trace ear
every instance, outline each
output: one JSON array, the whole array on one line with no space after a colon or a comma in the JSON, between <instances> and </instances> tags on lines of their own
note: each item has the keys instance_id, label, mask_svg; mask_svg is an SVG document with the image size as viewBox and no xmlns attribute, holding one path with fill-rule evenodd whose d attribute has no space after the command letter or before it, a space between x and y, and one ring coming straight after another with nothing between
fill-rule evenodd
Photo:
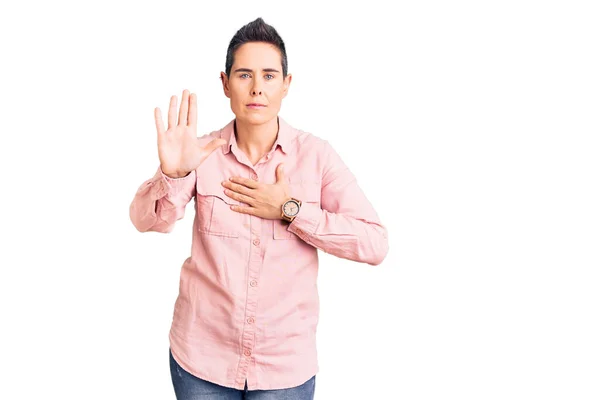
<instances>
[{"instance_id":1,"label":"ear","mask_svg":"<svg viewBox=\"0 0 600 400\"><path fill-rule=\"evenodd\" d=\"M285 98L287 95L289 87L291 83L292 77L292 75L288 73L288 74L284 80L283 89L283 94L282 98Z\"/></svg>"},{"instance_id":2,"label":"ear","mask_svg":"<svg viewBox=\"0 0 600 400\"><path fill-rule=\"evenodd\" d=\"M221 72L220 75L220 80L222 81L223 89L224 93L226 97L230 98L229 82L227 76L224 72Z\"/></svg>"}]
</instances>

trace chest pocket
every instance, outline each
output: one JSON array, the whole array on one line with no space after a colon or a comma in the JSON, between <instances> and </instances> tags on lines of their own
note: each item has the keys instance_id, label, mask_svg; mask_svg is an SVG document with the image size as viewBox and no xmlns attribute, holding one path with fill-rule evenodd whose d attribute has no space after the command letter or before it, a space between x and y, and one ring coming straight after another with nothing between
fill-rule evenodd
<instances>
[{"instance_id":1,"label":"chest pocket","mask_svg":"<svg viewBox=\"0 0 600 400\"><path fill-rule=\"evenodd\" d=\"M198 177L196 184L196 208L198 219L198 230L203 233L213 235L234 238L238 238L242 225L242 214L230 209L230 205L240 205L240 202L230 198L223 193L224 188L219 180L212 177Z\"/></svg>"},{"instance_id":2,"label":"chest pocket","mask_svg":"<svg viewBox=\"0 0 600 400\"><path fill-rule=\"evenodd\" d=\"M311 208L315 205L320 207L321 189L321 184L318 182L311 182L303 181L301 182L291 182L288 184L290 191L290 196L302 201L301 208L309 204ZM300 240L295 234L287 230L289 223L281 219L273 220L274 224L273 229L273 238L277 240L290 240L296 238Z\"/></svg>"}]
</instances>

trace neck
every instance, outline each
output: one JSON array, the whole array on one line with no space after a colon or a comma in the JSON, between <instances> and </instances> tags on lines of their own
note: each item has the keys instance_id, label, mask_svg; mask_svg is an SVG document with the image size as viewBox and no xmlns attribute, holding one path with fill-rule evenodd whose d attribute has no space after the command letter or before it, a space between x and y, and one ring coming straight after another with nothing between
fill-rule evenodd
<instances>
[{"instance_id":1,"label":"neck","mask_svg":"<svg viewBox=\"0 0 600 400\"><path fill-rule=\"evenodd\" d=\"M277 138L279 128L278 117L276 117L271 120L263 124L255 125L245 123L236 118L234 125L234 130L236 138L237 146L247 155L250 160L258 160L271 149Z\"/></svg>"}]
</instances>

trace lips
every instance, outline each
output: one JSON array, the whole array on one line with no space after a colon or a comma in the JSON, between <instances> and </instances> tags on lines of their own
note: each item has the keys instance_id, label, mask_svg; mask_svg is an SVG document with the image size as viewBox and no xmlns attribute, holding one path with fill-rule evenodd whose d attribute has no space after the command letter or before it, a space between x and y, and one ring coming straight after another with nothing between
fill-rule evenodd
<instances>
[{"instance_id":1,"label":"lips","mask_svg":"<svg viewBox=\"0 0 600 400\"><path fill-rule=\"evenodd\" d=\"M246 105L249 107L265 107L265 105L264 104L256 103L251 103Z\"/></svg>"}]
</instances>

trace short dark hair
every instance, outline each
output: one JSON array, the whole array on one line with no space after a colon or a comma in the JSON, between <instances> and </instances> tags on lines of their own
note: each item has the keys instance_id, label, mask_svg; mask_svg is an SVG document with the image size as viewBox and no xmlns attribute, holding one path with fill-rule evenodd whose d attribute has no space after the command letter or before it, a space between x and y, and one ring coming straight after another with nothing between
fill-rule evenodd
<instances>
[{"instance_id":1,"label":"short dark hair","mask_svg":"<svg viewBox=\"0 0 600 400\"><path fill-rule=\"evenodd\" d=\"M225 70L227 76L229 79L231 70L234 63L234 55L237 49L245 43L254 42L262 42L271 44L280 50L283 78L287 77L287 56L283 40L273 26L265 23L263 19L260 17L255 20L245 25L236 32L230 42L227 50Z\"/></svg>"}]
</instances>

